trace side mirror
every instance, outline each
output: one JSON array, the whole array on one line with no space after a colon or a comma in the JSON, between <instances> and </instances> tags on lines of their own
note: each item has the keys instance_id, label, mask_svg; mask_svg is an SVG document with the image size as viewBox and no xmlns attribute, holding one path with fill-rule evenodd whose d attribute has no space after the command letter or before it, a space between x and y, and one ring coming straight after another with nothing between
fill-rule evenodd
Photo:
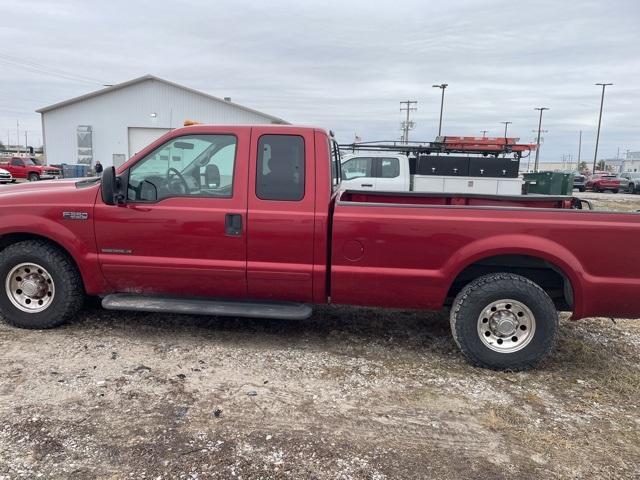
<instances>
[{"instance_id":1,"label":"side mirror","mask_svg":"<svg viewBox=\"0 0 640 480\"><path fill-rule=\"evenodd\" d=\"M104 169L101 178L101 194L103 202L108 205L114 205L124 203L124 199L119 190L119 181L116 175L115 167L112 166Z\"/></svg>"}]
</instances>

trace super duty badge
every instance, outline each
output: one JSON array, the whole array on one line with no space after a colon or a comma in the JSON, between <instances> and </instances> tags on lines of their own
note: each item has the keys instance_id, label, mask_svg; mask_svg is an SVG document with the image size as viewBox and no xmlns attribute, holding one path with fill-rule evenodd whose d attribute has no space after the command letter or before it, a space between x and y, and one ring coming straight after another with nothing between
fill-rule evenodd
<instances>
[{"instance_id":1,"label":"super duty badge","mask_svg":"<svg viewBox=\"0 0 640 480\"><path fill-rule=\"evenodd\" d=\"M64 220L83 220L83 221L88 219L88 213L86 212L85 212L66 211L62 213L62 216Z\"/></svg>"}]
</instances>

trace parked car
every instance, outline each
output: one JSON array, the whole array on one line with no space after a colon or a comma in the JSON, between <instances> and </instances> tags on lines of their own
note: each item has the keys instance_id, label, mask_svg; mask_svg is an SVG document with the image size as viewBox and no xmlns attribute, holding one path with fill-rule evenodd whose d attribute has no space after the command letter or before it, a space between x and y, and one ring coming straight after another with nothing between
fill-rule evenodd
<instances>
[{"instance_id":1,"label":"parked car","mask_svg":"<svg viewBox=\"0 0 640 480\"><path fill-rule=\"evenodd\" d=\"M627 192L636 194L640 192L640 172L625 172L620 175L620 177L625 179L629 182Z\"/></svg>"},{"instance_id":2,"label":"parked car","mask_svg":"<svg viewBox=\"0 0 640 480\"><path fill-rule=\"evenodd\" d=\"M0 184L13 183L15 180L12 175L9 171L2 168L0 168Z\"/></svg>"},{"instance_id":3,"label":"parked car","mask_svg":"<svg viewBox=\"0 0 640 480\"><path fill-rule=\"evenodd\" d=\"M621 184L621 179L614 174L595 174L588 179L586 183L586 188L594 191L595 192L603 192L609 190L614 193L618 193L622 187Z\"/></svg>"},{"instance_id":4,"label":"parked car","mask_svg":"<svg viewBox=\"0 0 640 480\"><path fill-rule=\"evenodd\" d=\"M101 178L23 184L0 190L0 312L7 323L32 330L54 327L76 317L86 295L99 296L106 309L303 320L311 314L311 304L335 303L390 308L433 309L449 307L452 336L471 363L494 369L522 370L536 365L552 350L559 334L557 309L571 311L573 320L589 317L640 317L640 256L628 254L640 234L639 214L580 210L584 202L571 196L529 196L358 191L341 189L341 165L337 147L325 131L309 127L197 125L170 131L117 169L106 167Z\"/></svg>"},{"instance_id":5,"label":"parked car","mask_svg":"<svg viewBox=\"0 0 640 480\"><path fill-rule=\"evenodd\" d=\"M619 191L624 192L628 192L630 183L628 179L625 177L620 176L622 175L617 175L616 178L618 179L619 183L620 186Z\"/></svg>"},{"instance_id":6,"label":"parked car","mask_svg":"<svg viewBox=\"0 0 640 480\"><path fill-rule=\"evenodd\" d=\"M573 175L573 189L578 189L580 193L581 192L585 192L587 187L586 188L587 180L587 176L577 171L572 171L574 172L566 172L568 173L572 173Z\"/></svg>"},{"instance_id":7,"label":"parked car","mask_svg":"<svg viewBox=\"0 0 640 480\"><path fill-rule=\"evenodd\" d=\"M59 178L61 173L59 169L52 167L40 165L36 162L34 158L28 157L12 157L2 161L0 161L0 167L10 172L15 179L26 179L30 181L34 181Z\"/></svg>"}]
</instances>

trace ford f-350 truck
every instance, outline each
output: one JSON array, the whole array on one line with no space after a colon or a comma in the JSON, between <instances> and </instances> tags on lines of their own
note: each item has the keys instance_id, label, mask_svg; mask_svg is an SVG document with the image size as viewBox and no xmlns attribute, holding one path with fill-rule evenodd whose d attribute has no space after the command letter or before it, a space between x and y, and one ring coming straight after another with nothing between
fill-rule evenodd
<instances>
[{"instance_id":1,"label":"ford f-350 truck","mask_svg":"<svg viewBox=\"0 0 640 480\"><path fill-rule=\"evenodd\" d=\"M18 185L0 190L0 313L9 324L26 328L51 328L76 317L86 295L99 296L106 309L298 319L311 315L311 305L328 303L433 310L449 306L452 335L464 355L475 365L496 369L527 369L537 364L551 351L559 335L557 310L571 311L573 320L591 316L640 317L640 257L636 243L640 233L640 215L632 213L609 213L583 209L584 203L573 197L460 195L341 190L338 146L324 130L306 127L196 125L170 131L117 169L106 168L101 178Z\"/></svg>"}]
</instances>

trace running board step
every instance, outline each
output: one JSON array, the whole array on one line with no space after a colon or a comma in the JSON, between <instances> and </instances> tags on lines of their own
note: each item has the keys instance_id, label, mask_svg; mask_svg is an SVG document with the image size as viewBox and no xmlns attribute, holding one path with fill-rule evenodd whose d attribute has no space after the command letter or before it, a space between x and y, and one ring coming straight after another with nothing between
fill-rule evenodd
<instances>
[{"instance_id":1,"label":"running board step","mask_svg":"<svg viewBox=\"0 0 640 480\"><path fill-rule=\"evenodd\" d=\"M130 294L111 294L104 297L102 301L103 308L110 310L117 310L173 313L182 314L239 317L267 318L293 320L303 320L309 318L312 313L311 307L305 304L289 303L238 301L231 301L147 296Z\"/></svg>"}]
</instances>

